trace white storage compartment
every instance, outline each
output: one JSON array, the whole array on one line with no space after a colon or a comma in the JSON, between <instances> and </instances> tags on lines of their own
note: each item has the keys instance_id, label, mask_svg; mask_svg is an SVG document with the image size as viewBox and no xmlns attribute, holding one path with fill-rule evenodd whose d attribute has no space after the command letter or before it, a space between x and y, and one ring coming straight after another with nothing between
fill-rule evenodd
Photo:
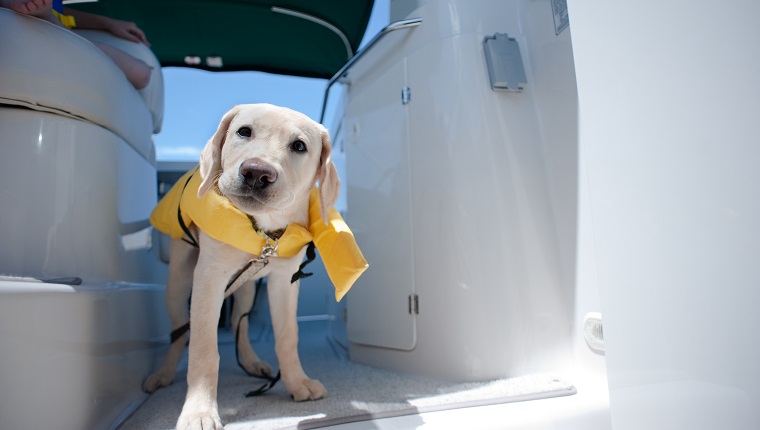
<instances>
[{"instance_id":1,"label":"white storage compartment","mask_svg":"<svg viewBox=\"0 0 760 430\"><path fill-rule=\"evenodd\" d=\"M356 63L347 75L345 116L343 120L347 169L348 219L371 266L348 296L347 330L352 360L449 379L480 380L565 368L572 356L575 272L577 167L576 95L569 33L555 35L550 7L540 10L523 1L440 1L429 1L405 17L423 19L421 26L389 35ZM499 33L507 34L518 44L527 77L523 92L492 91L484 53L484 39Z\"/></svg>"}]
</instances>

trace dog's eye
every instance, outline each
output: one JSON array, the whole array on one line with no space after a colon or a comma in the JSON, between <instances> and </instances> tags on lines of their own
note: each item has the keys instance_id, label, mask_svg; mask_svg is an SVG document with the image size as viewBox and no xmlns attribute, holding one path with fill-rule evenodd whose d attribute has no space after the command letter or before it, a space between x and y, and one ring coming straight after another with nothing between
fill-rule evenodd
<instances>
[{"instance_id":1,"label":"dog's eye","mask_svg":"<svg viewBox=\"0 0 760 430\"><path fill-rule=\"evenodd\" d=\"M291 149L295 152L306 152L307 150L306 144L302 141L301 140L297 140L291 144Z\"/></svg>"},{"instance_id":2,"label":"dog's eye","mask_svg":"<svg viewBox=\"0 0 760 430\"><path fill-rule=\"evenodd\" d=\"M251 137L252 133L252 129L250 127L246 127L244 126L237 130L237 135L241 137Z\"/></svg>"}]
</instances>

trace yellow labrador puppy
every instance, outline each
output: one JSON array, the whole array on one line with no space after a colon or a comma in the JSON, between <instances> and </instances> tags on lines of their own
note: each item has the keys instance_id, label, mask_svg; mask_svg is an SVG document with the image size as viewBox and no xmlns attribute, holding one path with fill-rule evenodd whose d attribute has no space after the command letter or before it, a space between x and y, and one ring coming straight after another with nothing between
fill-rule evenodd
<instances>
[{"instance_id":1,"label":"yellow labrador puppy","mask_svg":"<svg viewBox=\"0 0 760 430\"><path fill-rule=\"evenodd\" d=\"M221 195L247 216L258 233L266 236L266 245L258 252L246 252L212 237L199 220L183 227L184 240L172 239L167 290L167 305L175 332L188 322L187 301L191 292L189 356L186 399L177 424L178 429L222 429L217 403L217 393L219 358L217 343L217 328L224 297L243 282L268 276L267 286L276 344L275 350L285 386L296 401L320 399L327 394L324 386L304 373L297 350L298 336L296 313L299 283L293 280L306 251L302 244L289 256L276 250L278 239L290 230L289 225L309 227L310 193L318 194L322 218L327 222L328 212L338 197L339 179L331 157L331 142L324 127L297 111L265 104L236 106L226 114L201 154L197 186L188 178L184 184L192 198L203 199L209 194ZM249 287L235 290L235 304L232 317L234 331L241 330L238 359L249 374L272 376L269 366L257 357L248 340L245 314L251 307L254 292ZM174 340L161 369L145 380L144 389L149 392L171 383L189 333L173 333ZM197 244L186 243L189 235ZM318 191L312 191L318 182Z\"/></svg>"}]
</instances>

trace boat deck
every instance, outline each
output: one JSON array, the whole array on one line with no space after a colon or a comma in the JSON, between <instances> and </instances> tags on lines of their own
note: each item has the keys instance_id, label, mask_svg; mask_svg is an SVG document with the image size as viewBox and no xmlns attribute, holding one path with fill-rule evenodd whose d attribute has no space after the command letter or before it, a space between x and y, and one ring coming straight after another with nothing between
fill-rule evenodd
<instances>
[{"instance_id":1,"label":"boat deck","mask_svg":"<svg viewBox=\"0 0 760 430\"><path fill-rule=\"evenodd\" d=\"M272 390L259 397L246 398L245 394L264 384L263 380L249 377L236 365L233 334L227 329L220 329L219 336L221 360L219 376L220 382L218 397L221 418L227 429L339 428L344 429L374 428L378 425L388 425L382 428L416 428L428 419L443 426L451 415L466 417L474 413L488 419L476 421L488 428L502 428L507 422L496 417L509 412L508 404L535 404L531 400L565 397L574 401L557 403L558 407L552 409L554 415L576 411L579 400L574 386L552 375L529 375L493 381L461 383L443 381L366 366L349 361L344 348L329 340L327 320L300 322L300 353L305 370L312 377L319 379L328 388L328 398L312 402L293 402L282 383L278 383ZM119 429L125 430L149 428L156 429L173 429L182 407L186 390L186 361L182 361L175 383L154 393ZM271 325L253 320L250 334L258 355L276 368ZM521 423L532 416L540 422L548 416L541 407L519 406ZM606 416L605 405L600 405L599 420ZM576 420L582 415L573 413Z\"/></svg>"}]
</instances>

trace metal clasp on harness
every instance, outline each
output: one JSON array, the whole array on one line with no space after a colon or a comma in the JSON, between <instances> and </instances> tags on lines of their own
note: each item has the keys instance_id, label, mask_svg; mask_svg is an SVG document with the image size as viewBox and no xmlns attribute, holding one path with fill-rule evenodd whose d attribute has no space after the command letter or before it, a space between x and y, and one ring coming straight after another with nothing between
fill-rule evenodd
<instances>
[{"instance_id":1,"label":"metal clasp on harness","mask_svg":"<svg viewBox=\"0 0 760 430\"><path fill-rule=\"evenodd\" d=\"M271 257L277 257L278 255L277 251L278 247L278 239L274 241L273 245L268 237L266 242L263 246L258 258L259 261L267 260Z\"/></svg>"}]
</instances>

